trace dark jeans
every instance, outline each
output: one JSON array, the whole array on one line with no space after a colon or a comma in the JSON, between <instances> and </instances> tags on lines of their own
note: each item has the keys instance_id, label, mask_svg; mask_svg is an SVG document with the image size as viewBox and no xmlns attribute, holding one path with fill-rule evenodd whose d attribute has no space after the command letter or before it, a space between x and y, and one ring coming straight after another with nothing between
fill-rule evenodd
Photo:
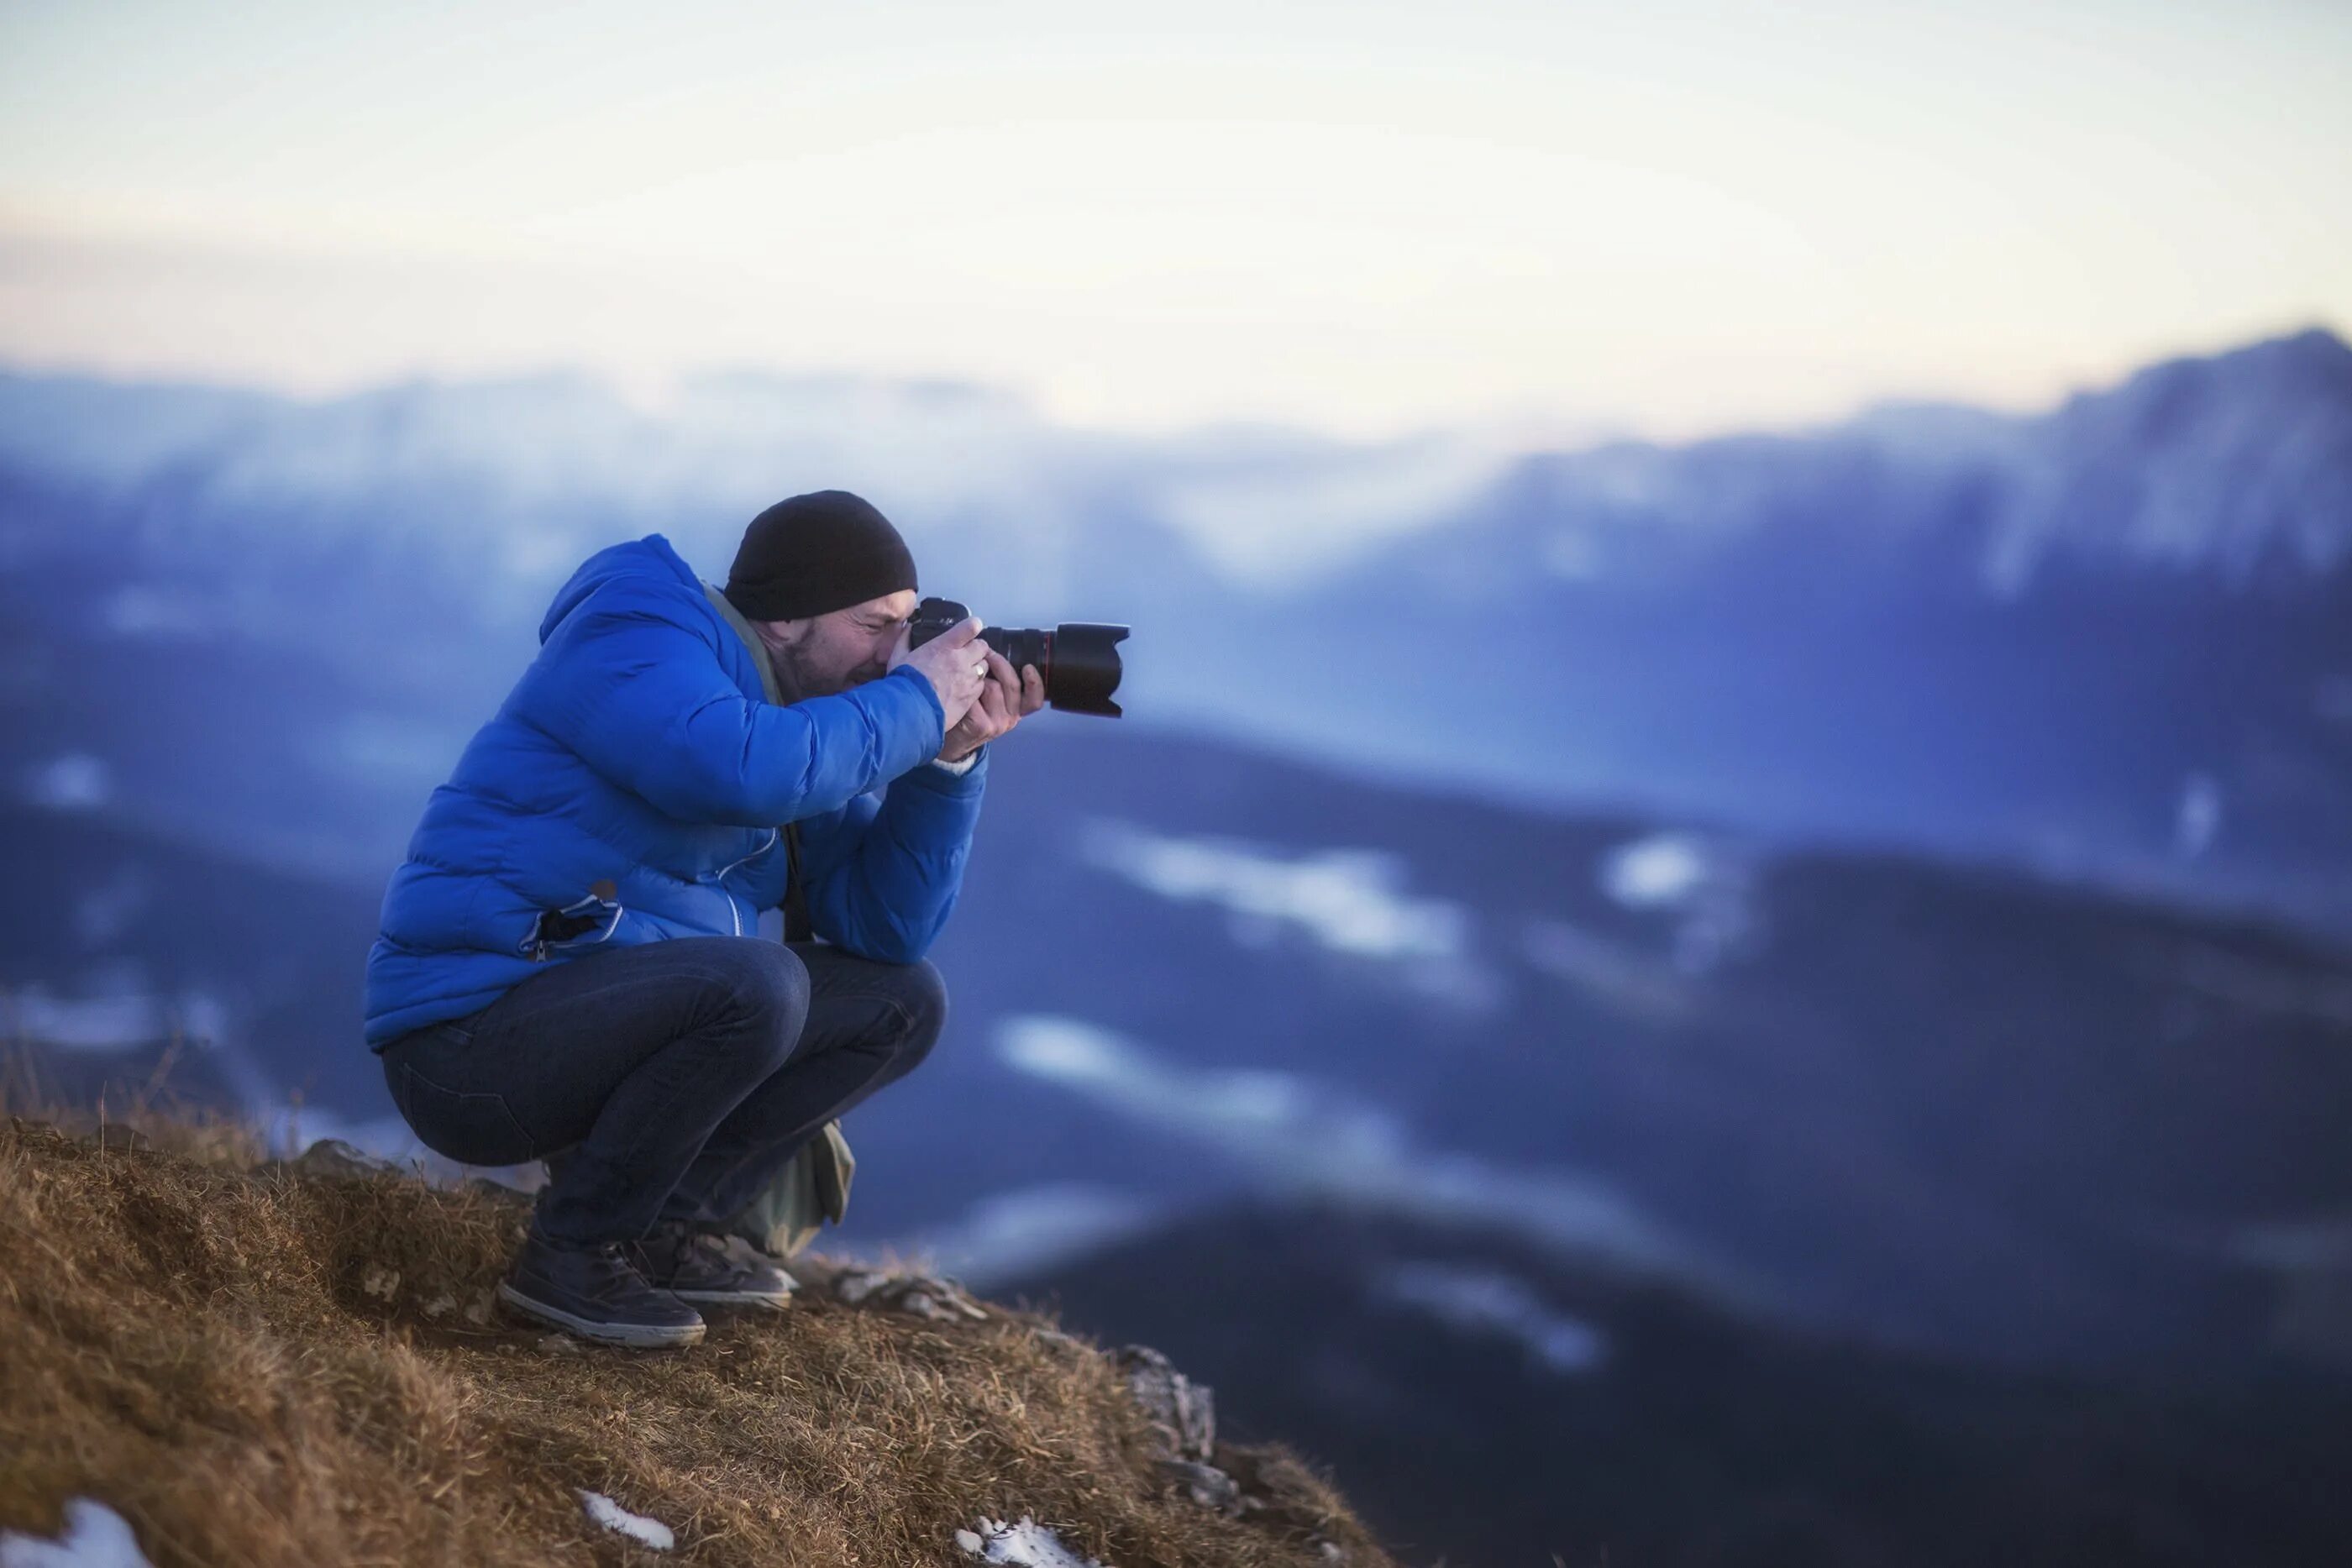
<instances>
[{"instance_id":1,"label":"dark jeans","mask_svg":"<svg viewBox=\"0 0 2352 1568\"><path fill-rule=\"evenodd\" d=\"M394 1102L424 1145L459 1163L508 1166L570 1150L540 1201L538 1227L552 1241L578 1245L636 1239L663 1218L718 1228L741 1211L822 1126L919 1065L936 1041L947 1014L945 987L933 965L880 965L821 944L782 945L761 937L710 936L652 942L561 962L519 984L481 1012L397 1037L381 1053Z\"/></svg>"}]
</instances>

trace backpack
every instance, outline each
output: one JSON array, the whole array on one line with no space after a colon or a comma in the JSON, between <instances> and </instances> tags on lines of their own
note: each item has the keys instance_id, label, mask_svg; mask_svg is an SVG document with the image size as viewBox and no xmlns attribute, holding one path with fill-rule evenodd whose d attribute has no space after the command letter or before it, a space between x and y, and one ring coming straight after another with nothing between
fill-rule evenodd
<instances>
[{"instance_id":1,"label":"backpack","mask_svg":"<svg viewBox=\"0 0 2352 1568\"><path fill-rule=\"evenodd\" d=\"M758 1197L729 1223L728 1231L777 1258L789 1258L807 1245L826 1221L839 1225L845 1215L856 1161L837 1119L824 1124ZM788 882L784 906L784 940L788 944L816 940L807 910L796 826L787 822L780 828L788 853ZM718 588L705 582L705 594L751 652L768 702L778 703L782 694L767 653L751 627Z\"/></svg>"}]
</instances>

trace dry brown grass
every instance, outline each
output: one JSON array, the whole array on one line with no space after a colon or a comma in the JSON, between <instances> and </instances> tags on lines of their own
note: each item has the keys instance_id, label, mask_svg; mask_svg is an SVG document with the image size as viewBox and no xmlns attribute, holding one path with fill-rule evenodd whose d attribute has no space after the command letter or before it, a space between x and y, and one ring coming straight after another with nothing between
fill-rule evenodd
<instances>
[{"instance_id":1,"label":"dry brown grass","mask_svg":"<svg viewBox=\"0 0 2352 1568\"><path fill-rule=\"evenodd\" d=\"M1155 1476L1144 1421L1105 1357L1024 1313L955 1329L809 1299L779 1315L718 1317L701 1347L661 1355L559 1350L486 1309L524 1213L518 1200L393 1176L328 1181L247 1167L254 1151L230 1130L146 1116L155 1147L124 1147L21 1121L0 1126L0 1528L54 1533L68 1498L97 1498L130 1521L156 1565L684 1563L957 1564L951 1534L979 1515L1034 1515L1111 1566L1325 1564L1316 1535L1340 1542L1354 1564L1389 1563L1327 1484L1278 1451L1251 1456L1279 1503L1244 1521L1225 1520L1168 1490ZM597 1490L677 1531L678 1551L658 1556L585 1522L572 1488Z\"/></svg>"}]
</instances>

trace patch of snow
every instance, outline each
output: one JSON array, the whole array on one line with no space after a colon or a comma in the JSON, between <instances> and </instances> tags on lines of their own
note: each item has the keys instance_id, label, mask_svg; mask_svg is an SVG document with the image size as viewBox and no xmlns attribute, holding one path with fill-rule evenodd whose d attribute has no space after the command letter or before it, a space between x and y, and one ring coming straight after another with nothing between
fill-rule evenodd
<instances>
[{"instance_id":1,"label":"patch of snow","mask_svg":"<svg viewBox=\"0 0 2352 1568\"><path fill-rule=\"evenodd\" d=\"M25 779L24 797L29 804L58 810L87 810L104 807L114 798L112 771L101 758L84 753L67 753L28 768Z\"/></svg>"},{"instance_id":2,"label":"patch of snow","mask_svg":"<svg viewBox=\"0 0 2352 1568\"><path fill-rule=\"evenodd\" d=\"M1167 1064L1150 1051L1109 1031L1070 1019L1022 1014L999 1028L1001 1058L1019 1071L1072 1088L1141 1120L1223 1145L1238 1153L1270 1154L1307 1140L1329 1152L1360 1151L1365 1158L1385 1157L1398 1144L1398 1133L1381 1113L1337 1101L1296 1074L1270 1069L1192 1069Z\"/></svg>"},{"instance_id":3,"label":"patch of snow","mask_svg":"<svg viewBox=\"0 0 2352 1568\"><path fill-rule=\"evenodd\" d=\"M226 1012L217 1000L195 991L173 998L137 989L103 988L96 995L62 998L37 985L0 996L0 1037L17 1038L64 1049L100 1051L126 1050L167 1040L176 1033L193 1042L215 1042L226 1034Z\"/></svg>"},{"instance_id":4,"label":"patch of snow","mask_svg":"<svg viewBox=\"0 0 2352 1568\"><path fill-rule=\"evenodd\" d=\"M1658 833L1616 848L1604 860L1600 876L1603 890L1621 904L1634 909L1681 907L1706 883L1709 869L1706 852L1696 840L1682 834Z\"/></svg>"},{"instance_id":5,"label":"patch of snow","mask_svg":"<svg viewBox=\"0 0 2352 1568\"><path fill-rule=\"evenodd\" d=\"M1554 1374L1570 1375L1590 1371L1601 1364L1607 1355L1606 1339L1590 1324L1550 1310L1525 1282L1507 1273L1433 1263L1413 1263L1396 1268L1382 1283L1382 1293L1393 1301L1428 1312L1451 1326L1469 1332L1496 1333L1517 1340L1534 1360Z\"/></svg>"},{"instance_id":6,"label":"patch of snow","mask_svg":"<svg viewBox=\"0 0 2352 1568\"><path fill-rule=\"evenodd\" d=\"M659 1521L630 1512L605 1495L583 1489L574 1489L585 1513L592 1521L610 1531L631 1538L655 1551L666 1552L674 1549L676 1543L674 1532Z\"/></svg>"},{"instance_id":7,"label":"patch of snow","mask_svg":"<svg viewBox=\"0 0 2352 1568\"><path fill-rule=\"evenodd\" d=\"M999 1056L1015 1070L1062 1085L1145 1124L1197 1140L1215 1148L1265 1186L1445 1224L1485 1224L1511 1230L1544 1246L1689 1278L1738 1297L1753 1295L1751 1288L1662 1229L1599 1181L1558 1169L1515 1170L1414 1143L1395 1115L1301 1075L1265 1070L1194 1069L1174 1063L1109 1030L1067 1018L1021 1014L999 1026Z\"/></svg>"},{"instance_id":8,"label":"patch of snow","mask_svg":"<svg viewBox=\"0 0 2352 1568\"><path fill-rule=\"evenodd\" d=\"M148 1558L142 1553L128 1523L110 1507L87 1499L75 1499L66 1504L64 1533L55 1542L39 1540L16 1531L0 1531L0 1568L152 1568Z\"/></svg>"},{"instance_id":9,"label":"patch of snow","mask_svg":"<svg viewBox=\"0 0 2352 1568\"><path fill-rule=\"evenodd\" d=\"M957 1544L978 1561L1023 1568L1106 1568L1097 1558L1082 1557L1065 1545L1053 1531L1024 1515L1016 1524L980 1518L978 1531L956 1531Z\"/></svg>"},{"instance_id":10,"label":"patch of snow","mask_svg":"<svg viewBox=\"0 0 2352 1568\"><path fill-rule=\"evenodd\" d=\"M1149 1228L1158 1218L1157 1207L1131 1195L1088 1184L1060 1183L1024 1188L983 1198L952 1226L927 1232L892 1250L928 1259L934 1269L982 1289L995 1280L1022 1278Z\"/></svg>"},{"instance_id":11,"label":"patch of snow","mask_svg":"<svg viewBox=\"0 0 2352 1568\"><path fill-rule=\"evenodd\" d=\"M1374 958L1454 958L1465 949L1466 912L1448 901L1407 897L1401 890L1402 870L1393 855L1361 850L1328 850L1289 858L1236 840L1162 836L1126 823L1097 821L1081 838L1081 852L1088 862L1172 901L1209 901L1243 918L1296 927L1332 952Z\"/></svg>"},{"instance_id":12,"label":"patch of snow","mask_svg":"<svg viewBox=\"0 0 2352 1568\"><path fill-rule=\"evenodd\" d=\"M1704 974L1757 938L1759 923L1751 896L1753 857L1688 833L1660 831L1616 847L1603 857L1597 874L1601 890L1620 904L1631 910L1680 915L1672 948L1675 965L1686 974Z\"/></svg>"},{"instance_id":13,"label":"patch of snow","mask_svg":"<svg viewBox=\"0 0 2352 1568\"><path fill-rule=\"evenodd\" d=\"M2195 773L2184 779L2176 811L2175 852L2182 859L2192 859L2203 853L2213 841L2221 824L2223 803L2220 784L2208 774Z\"/></svg>"},{"instance_id":14,"label":"patch of snow","mask_svg":"<svg viewBox=\"0 0 2352 1568\"><path fill-rule=\"evenodd\" d=\"M1612 1010L1652 1027L1666 1027L1686 1020L1698 1009L1696 989L1678 967L1563 921L1538 920L1529 922L1521 933L1520 956L1535 970L1572 987Z\"/></svg>"},{"instance_id":15,"label":"patch of snow","mask_svg":"<svg viewBox=\"0 0 2352 1568\"><path fill-rule=\"evenodd\" d=\"M1364 447L1302 443L1267 455L1269 461L1209 461L1171 475L1157 492L1160 514L1232 578L1265 586L1285 585L1370 552L1390 538L1434 527L1496 475L1501 465L1496 454L1457 437L1427 437Z\"/></svg>"}]
</instances>

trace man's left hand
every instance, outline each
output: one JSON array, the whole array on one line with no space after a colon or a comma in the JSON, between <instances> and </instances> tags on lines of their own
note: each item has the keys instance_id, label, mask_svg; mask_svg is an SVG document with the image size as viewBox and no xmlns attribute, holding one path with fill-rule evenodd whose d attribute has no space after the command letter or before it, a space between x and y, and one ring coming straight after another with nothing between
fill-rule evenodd
<instances>
[{"instance_id":1,"label":"man's left hand","mask_svg":"<svg viewBox=\"0 0 2352 1568\"><path fill-rule=\"evenodd\" d=\"M979 697L948 733L937 760L951 763L959 762L989 741L1012 731L1023 718L1046 706L1044 677L1035 665L1024 665L1017 674L1001 653L992 650L987 656L988 672Z\"/></svg>"}]
</instances>

